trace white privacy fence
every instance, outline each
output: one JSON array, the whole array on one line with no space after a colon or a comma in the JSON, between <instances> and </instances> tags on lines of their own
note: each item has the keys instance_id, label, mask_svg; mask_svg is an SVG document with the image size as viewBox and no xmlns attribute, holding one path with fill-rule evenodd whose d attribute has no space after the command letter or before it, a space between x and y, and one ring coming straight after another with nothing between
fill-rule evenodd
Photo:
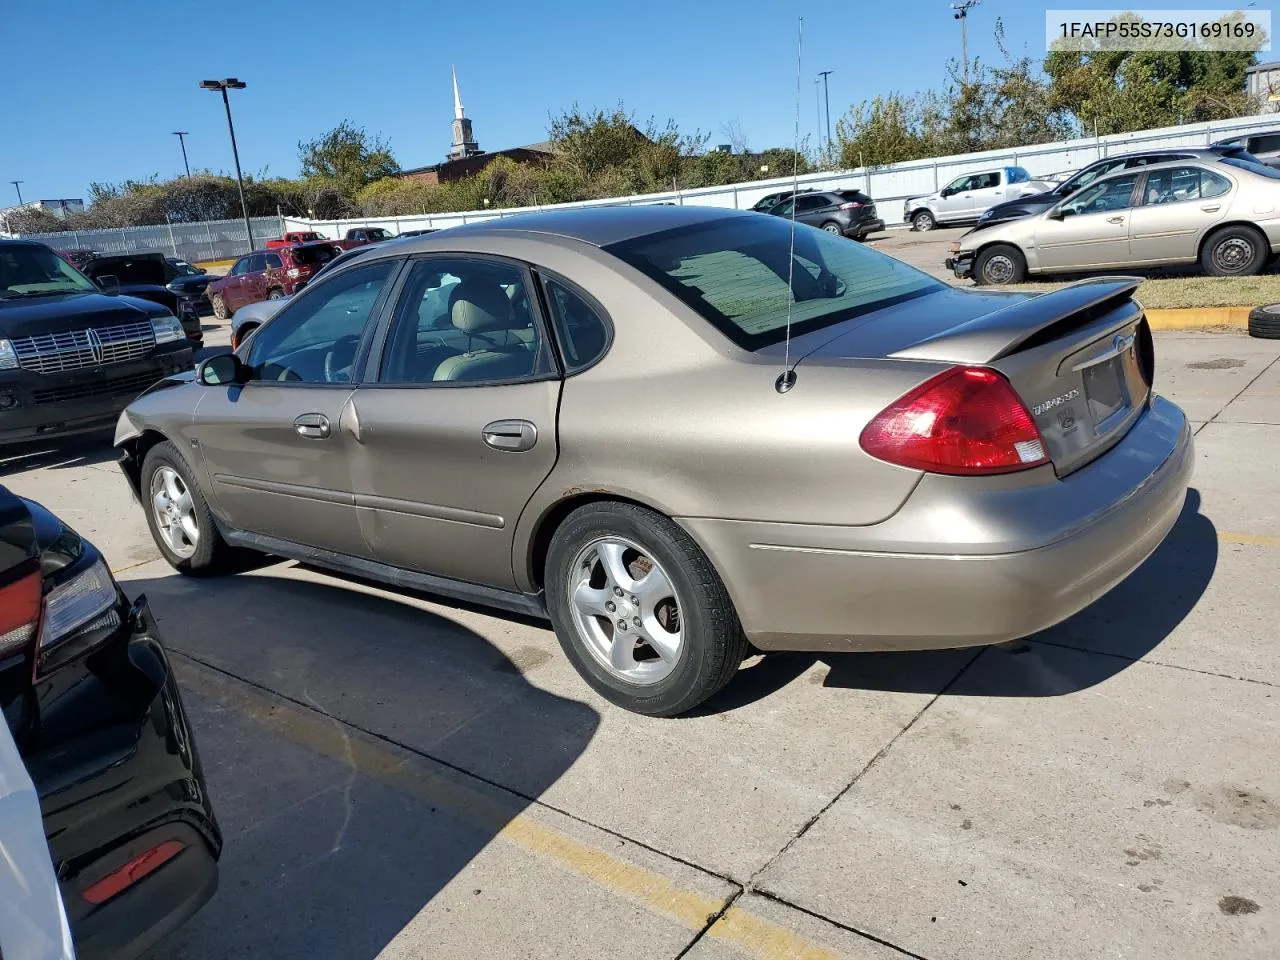
<instances>
[{"instance_id":1,"label":"white privacy fence","mask_svg":"<svg viewBox=\"0 0 1280 960\"><path fill-rule=\"evenodd\" d=\"M1195 147L1280 126L1280 117L1256 116L1036 145L1017 149L980 152L899 163L886 166L810 174L799 177L799 187L824 190L857 188L868 192L876 202L879 215L890 225L903 223L905 200L933 192L961 174L1002 166L1023 166L1035 178L1067 174L1103 157L1145 149ZM746 209L769 193L791 188L791 176L731 185L559 204L555 208L656 204L665 203ZM394 217L317 221L285 217L286 229L313 229L337 240L352 226L382 226L395 233L405 230L446 227L551 208L543 206Z\"/></svg>"},{"instance_id":2,"label":"white privacy fence","mask_svg":"<svg viewBox=\"0 0 1280 960\"><path fill-rule=\"evenodd\" d=\"M58 250L91 249L103 254L134 254L144 252L159 252L190 261L229 259L243 255L249 250L244 220L239 219L80 231L22 235L26 239L38 240ZM281 218L273 217L251 218L254 245L261 248L267 239L279 239L283 233Z\"/></svg>"}]
</instances>

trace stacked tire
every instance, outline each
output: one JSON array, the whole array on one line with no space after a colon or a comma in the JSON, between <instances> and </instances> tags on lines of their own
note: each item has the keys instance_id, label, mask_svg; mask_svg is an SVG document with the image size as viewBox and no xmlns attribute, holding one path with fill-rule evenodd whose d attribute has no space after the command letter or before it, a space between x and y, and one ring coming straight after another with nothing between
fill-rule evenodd
<instances>
[{"instance_id":1,"label":"stacked tire","mask_svg":"<svg viewBox=\"0 0 1280 960\"><path fill-rule=\"evenodd\" d=\"M1280 304L1271 304L1258 307L1251 311L1248 318L1248 331L1251 336L1264 339L1280 339Z\"/></svg>"}]
</instances>

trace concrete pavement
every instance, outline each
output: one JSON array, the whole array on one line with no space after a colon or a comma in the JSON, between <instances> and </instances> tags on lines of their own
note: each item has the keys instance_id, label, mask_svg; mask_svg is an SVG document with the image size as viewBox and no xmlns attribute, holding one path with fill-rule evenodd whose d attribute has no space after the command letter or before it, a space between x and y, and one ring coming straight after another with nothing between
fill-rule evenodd
<instances>
[{"instance_id":1,"label":"concrete pavement","mask_svg":"<svg viewBox=\"0 0 1280 960\"><path fill-rule=\"evenodd\" d=\"M826 958L1262 958L1280 954L1280 655L1275 650L1280 552L1280 344L1227 335L1157 335L1157 385L1198 421L1195 487L1175 531L1148 563L1099 603L1013 652L998 650L859 656L778 655L749 662L726 690L695 717L657 722L622 712L593 695L570 669L545 625L344 581L292 564L275 564L232 578L198 581L175 577L158 557L109 453L91 445L0 457L6 486L44 502L103 548L129 593L146 592L172 651L227 841L221 890L210 906L153 953L153 958L253 957Z\"/></svg>"}]
</instances>

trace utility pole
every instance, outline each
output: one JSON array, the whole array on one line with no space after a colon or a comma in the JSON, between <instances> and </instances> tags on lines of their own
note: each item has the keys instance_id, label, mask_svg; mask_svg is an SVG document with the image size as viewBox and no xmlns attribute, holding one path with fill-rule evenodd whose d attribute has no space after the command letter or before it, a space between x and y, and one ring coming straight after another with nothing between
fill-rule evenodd
<instances>
[{"instance_id":1,"label":"utility pole","mask_svg":"<svg viewBox=\"0 0 1280 960\"><path fill-rule=\"evenodd\" d=\"M17 193L19 206L23 206L23 201L20 189L20 184L26 181L18 180L10 181L14 186Z\"/></svg>"},{"instance_id":2,"label":"utility pole","mask_svg":"<svg viewBox=\"0 0 1280 960\"><path fill-rule=\"evenodd\" d=\"M962 58L963 82L967 86L969 78L968 69L967 44L967 21L968 11L980 4L981 0L962 0L951 4L951 8L955 11L954 18L960 21L962 38Z\"/></svg>"},{"instance_id":3,"label":"utility pole","mask_svg":"<svg viewBox=\"0 0 1280 960\"><path fill-rule=\"evenodd\" d=\"M828 149L830 152L831 144L831 132L829 102L828 77L833 72L830 70L825 70L818 73L823 85L823 89L825 109L826 131L826 137Z\"/></svg>"},{"instance_id":4,"label":"utility pole","mask_svg":"<svg viewBox=\"0 0 1280 960\"><path fill-rule=\"evenodd\" d=\"M190 178L191 174L185 146L185 136L190 134L186 131L176 131L172 133L179 138L186 172L186 177Z\"/></svg>"},{"instance_id":5,"label":"utility pole","mask_svg":"<svg viewBox=\"0 0 1280 960\"><path fill-rule=\"evenodd\" d=\"M220 91L224 103L235 165L244 222L246 227L249 250L253 251L254 241L245 196L244 187L227 90L232 89L245 89L247 84L235 78L230 78L223 80L211 80L201 81L200 88Z\"/></svg>"},{"instance_id":6,"label":"utility pole","mask_svg":"<svg viewBox=\"0 0 1280 960\"><path fill-rule=\"evenodd\" d=\"M817 128L817 138L820 151L823 149L822 118L821 92L819 88L820 80L816 76L814 80L815 88L816 122Z\"/></svg>"}]
</instances>

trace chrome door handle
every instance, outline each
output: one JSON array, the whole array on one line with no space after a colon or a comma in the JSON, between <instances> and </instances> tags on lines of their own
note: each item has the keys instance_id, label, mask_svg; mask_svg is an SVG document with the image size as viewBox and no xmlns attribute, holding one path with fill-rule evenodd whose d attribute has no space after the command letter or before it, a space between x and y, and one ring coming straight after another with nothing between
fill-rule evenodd
<instances>
[{"instance_id":1,"label":"chrome door handle","mask_svg":"<svg viewBox=\"0 0 1280 960\"><path fill-rule=\"evenodd\" d=\"M316 413L302 414L294 420L294 428L299 436L309 439L325 439L329 437L331 432L330 422L326 416Z\"/></svg>"},{"instance_id":2,"label":"chrome door handle","mask_svg":"<svg viewBox=\"0 0 1280 960\"><path fill-rule=\"evenodd\" d=\"M1201 209L1205 212L1211 213L1216 212L1221 209L1221 204L1211 204L1209 205L1202 205Z\"/></svg>"},{"instance_id":3,"label":"chrome door handle","mask_svg":"<svg viewBox=\"0 0 1280 960\"><path fill-rule=\"evenodd\" d=\"M521 452L529 450L536 444L537 430L533 423L523 420L501 420L489 423L482 430L482 438L486 445L496 450L507 452Z\"/></svg>"},{"instance_id":4,"label":"chrome door handle","mask_svg":"<svg viewBox=\"0 0 1280 960\"><path fill-rule=\"evenodd\" d=\"M1108 223L1116 224L1123 223L1125 219L1124 216L1116 216L1107 218Z\"/></svg>"}]
</instances>

